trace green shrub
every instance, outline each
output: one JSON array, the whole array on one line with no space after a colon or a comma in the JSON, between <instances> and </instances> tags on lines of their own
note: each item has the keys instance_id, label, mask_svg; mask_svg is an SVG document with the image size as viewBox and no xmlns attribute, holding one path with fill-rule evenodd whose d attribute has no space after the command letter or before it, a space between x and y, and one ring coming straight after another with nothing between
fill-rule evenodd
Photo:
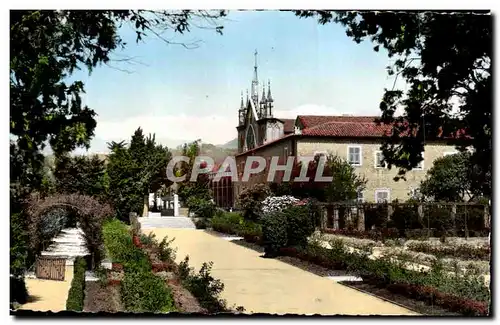
<instances>
[{"instance_id":1,"label":"green shrub","mask_svg":"<svg viewBox=\"0 0 500 325\"><path fill-rule=\"evenodd\" d=\"M109 256L114 262L123 264L125 270L128 270L138 272L151 270L151 265L145 253L133 244L132 236L127 228L125 224L116 219L112 219L104 224L103 229L104 244Z\"/></svg>"},{"instance_id":2,"label":"green shrub","mask_svg":"<svg viewBox=\"0 0 500 325\"><path fill-rule=\"evenodd\" d=\"M243 217L239 213L233 212L225 212L221 213L217 213L211 220L212 229L223 233L232 234L238 234L240 227L243 222Z\"/></svg>"},{"instance_id":3,"label":"green shrub","mask_svg":"<svg viewBox=\"0 0 500 325\"><path fill-rule=\"evenodd\" d=\"M185 287L195 296L202 307L206 309L211 313L223 312L227 311L226 302L219 297L224 288L224 284L218 279L213 278L210 273L214 262L204 263L203 264L198 273L194 273L192 268L189 265L189 258L187 255L183 262L180 263L178 269L178 275L181 279Z\"/></svg>"},{"instance_id":4,"label":"green shrub","mask_svg":"<svg viewBox=\"0 0 500 325\"><path fill-rule=\"evenodd\" d=\"M162 261L167 262L171 261L175 261L176 255L176 249L175 247L174 249L172 244L175 239L173 239L169 241L167 236L166 235L158 245L159 251L159 256Z\"/></svg>"},{"instance_id":5,"label":"green shrub","mask_svg":"<svg viewBox=\"0 0 500 325\"><path fill-rule=\"evenodd\" d=\"M207 229L209 227L210 223L208 219L204 218L200 218L200 219L195 220L194 224L195 222L196 229Z\"/></svg>"},{"instance_id":6,"label":"green shrub","mask_svg":"<svg viewBox=\"0 0 500 325\"><path fill-rule=\"evenodd\" d=\"M286 216L284 212L280 211L281 212L276 212L265 215L262 219L262 223L263 241L266 251L272 254L278 251L281 247L286 247L288 242L287 231L287 220Z\"/></svg>"},{"instance_id":7,"label":"green shrub","mask_svg":"<svg viewBox=\"0 0 500 325\"><path fill-rule=\"evenodd\" d=\"M141 243L147 246L150 246L154 244L155 242L155 237L156 237L154 233L150 233L149 235L142 234L140 235L140 239Z\"/></svg>"},{"instance_id":8,"label":"green shrub","mask_svg":"<svg viewBox=\"0 0 500 325\"><path fill-rule=\"evenodd\" d=\"M26 285L23 276L12 276L11 274L10 279L10 302L16 302L20 304L23 304L27 302L28 298L28 293Z\"/></svg>"},{"instance_id":9,"label":"green shrub","mask_svg":"<svg viewBox=\"0 0 500 325\"><path fill-rule=\"evenodd\" d=\"M150 272L126 272L121 287L121 294L122 302L126 310L132 312L165 312L174 311L174 304L172 294L170 290L166 285L163 280Z\"/></svg>"},{"instance_id":10,"label":"green shrub","mask_svg":"<svg viewBox=\"0 0 500 325\"><path fill-rule=\"evenodd\" d=\"M85 273L87 266L84 258L77 257L74 262L74 275L71 283L71 287L68 293L66 304L66 310L77 311L82 311L84 306L85 291Z\"/></svg>"},{"instance_id":11,"label":"green shrub","mask_svg":"<svg viewBox=\"0 0 500 325\"><path fill-rule=\"evenodd\" d=\"M186 203L190 211L190 212L194 212L196 216L203 218L212 218L214 215L216 211L216 207L215 203L211 200L209 199L193 196L189 198L188 199Z\"/></svg>"},{"instance_id":12,"label":"green shrub","mask_svg":"<svg viewBox=\"0 0 500 325\"><path fill-rule=\"evenodd\" d=\"M263 183L259 183L246 188L242 191L237 199L237 207L243 211L243 215L245 219L255 221L259 219L262 213L261 209L262 207L262 203L266 197L271 196L271 191L268 185Z\"/></svg>"},{"instance_id":13,"label":"green shrub","mask_svg":"<svg viewBox=\"0 0 500 325\"><path fill-rule=\"evenodd\" d=\"M291 206L282 211L286 219L287 246L299 246L304 247L307 245L308 237L311 236L314 231L314 221L309 214L309 210L307 206Z\"/></svg>"},{"instance_id":14,"label":"green shrub","mask_svg":"<svg viewBox=\"0 0 500 325\"><path fill-rule=\"evenodd\" d=\"M239 228L238 235L244 237L246 241L247 240L250 241L255 242L259 241L262 237L262 226L259 224L254 222L248 221L245 220L240 226Z\"/></svg>"}]
</instances>

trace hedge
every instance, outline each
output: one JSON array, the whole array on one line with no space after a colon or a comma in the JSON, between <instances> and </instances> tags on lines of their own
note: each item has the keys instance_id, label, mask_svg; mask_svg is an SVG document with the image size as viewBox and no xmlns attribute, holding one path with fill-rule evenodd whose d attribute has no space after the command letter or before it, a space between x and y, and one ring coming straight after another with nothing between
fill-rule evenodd
<instances>
[{"instance_id":1,"label":"hedge","mask_svg":"<svg viewBox=\"0 0 500 325\"><path fill-rule=\"evenodd\" d=\"M85 273L87 266L84 258L80 257L77 257L74 262L74 274L73 279L71 283L71 287L69 291L67 300L66 305L66 310L77 311L82 311L84 306L84 302L85 294L84 292L85 288Z\"/></svg>"},{"instance_id":2,"label":"hedge","mask_svg":"<svg viewBox=\"0 0 500 325\"><path fill-rule=\"evenodd\" d=\"M118 220L114 219L106 223L103 228L104 243L107 251L113 262L122 264L125 273L125 277L121 284L121 296L125 309L132 312L168 312L175 311L172 293L163 280L152 273L152 266L145 252L135 245L131 234L126 225Z\"/></svg>"},{"instance_id":3,"label":"hedge","mask_svg":"<svg viewBox=\"0 0 500 325\"><path fill-rule=\"evenodd\" d=\"M127 311L136 312L169 312L174 310L174 302L170 288L166 286L164 280L150 272L125 272L125 279L122 281L121 292L122 303Z\"/></svg>"},{"instance_id":4,"label":"hedge","mask_svg":"<svg viewBox=\"0 0 500 325\"><path fill-rule=\"evenodd\" d=\"M104 224L103 229L104 244L109 256L115 263L119 263L123 265L126 271L134 272L151 271L151 265L146 255L141 249L135 246L131 235L125 224L116 219L113 219Z\"/></svg>"}]
</instances>

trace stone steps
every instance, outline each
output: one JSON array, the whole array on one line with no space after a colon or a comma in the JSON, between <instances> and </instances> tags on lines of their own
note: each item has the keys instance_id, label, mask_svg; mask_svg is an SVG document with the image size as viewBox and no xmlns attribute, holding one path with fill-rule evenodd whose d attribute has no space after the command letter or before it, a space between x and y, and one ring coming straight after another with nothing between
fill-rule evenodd
<instances>
[{"instance_id":1,"label":"stone steps","mask_svg":"<svg viewBox=\"0 0 500 325\"><path fill-rule=\"evenodd\" d=\"M142 228L173 228L192 229L196 229L195 225L191 219L187 217L141 217L137 219L140 223Z\"/></svg>"},{"instance_id":2,"label":"stone steps","mask_svg":"<svg viewBox=\"0 0 500 325\"><path fill-rule=\"evenodd\" d=\"M87 248L86 248L82 230L77 228L66 228L68 229L63 229L59 235L53 239L53 243L44 251L40 253L43 256L51 256L64 258L69 259L73 259L78 256L85 256L89 254Z\"/></svg>"}]
</instances>

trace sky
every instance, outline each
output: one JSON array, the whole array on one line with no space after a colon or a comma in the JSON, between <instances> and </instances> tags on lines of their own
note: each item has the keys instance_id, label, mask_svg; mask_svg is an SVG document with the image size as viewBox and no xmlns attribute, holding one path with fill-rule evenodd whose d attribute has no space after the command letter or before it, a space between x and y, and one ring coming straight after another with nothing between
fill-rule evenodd
<instances>
[{"instance_id":1,"label":"sky","mask_svg":"<svg viewBox=\"0 0 500 325\"><path fill-rule=\"evenodd\" d=\"M253 74L254 52L258 51L258 74L260 83L270 81L275 106L274 117L295 118L298 114L323 115L347 114L362 115L379 115L379 104L385 87L392 87L395 78L387 75L386 68L391 62L383 48L377 53L369 41L358 44L346 35L343 26L336 24L319 25L314 18L302 19L289 12L267 11L232 11L221 23L224 27L222 36L210 29L195 29L183 35L169 31L164 36L173 42L186 43L199 42L197 48L189 49L177 44L168 44L152 35L136 45L134 31L127 26L120 30L121 37L128 43L126 48L113 54L114 59L134 58L127 62L114 61L110 66L99 66L90 75L85 71L79 72L72 77L85 83L84 103L97 112L97 125L89 152L107 152L107 142L129 140L134 130L140 126L146 134L155 132L157 142L172 147L198 139L206 143L223 144L235 138L241 94L250 88Z\"/></svg>"}]
</instances>

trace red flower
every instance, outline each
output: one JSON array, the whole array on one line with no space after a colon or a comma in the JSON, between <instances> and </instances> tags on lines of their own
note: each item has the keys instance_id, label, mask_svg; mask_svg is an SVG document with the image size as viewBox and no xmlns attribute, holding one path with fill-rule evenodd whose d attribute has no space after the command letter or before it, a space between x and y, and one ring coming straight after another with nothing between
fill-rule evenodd
<instances>
[{"instance_id":1,"label":"red flower","mask_svg":"<svg viewBox=\"0 0 500 325\"><path fill-rule=\"evenodd\" d=\"M113 271L117 271L119 272L123 270L123 265L119 263L112 263L112 269Z\"/></svg>"}]
</instances>

